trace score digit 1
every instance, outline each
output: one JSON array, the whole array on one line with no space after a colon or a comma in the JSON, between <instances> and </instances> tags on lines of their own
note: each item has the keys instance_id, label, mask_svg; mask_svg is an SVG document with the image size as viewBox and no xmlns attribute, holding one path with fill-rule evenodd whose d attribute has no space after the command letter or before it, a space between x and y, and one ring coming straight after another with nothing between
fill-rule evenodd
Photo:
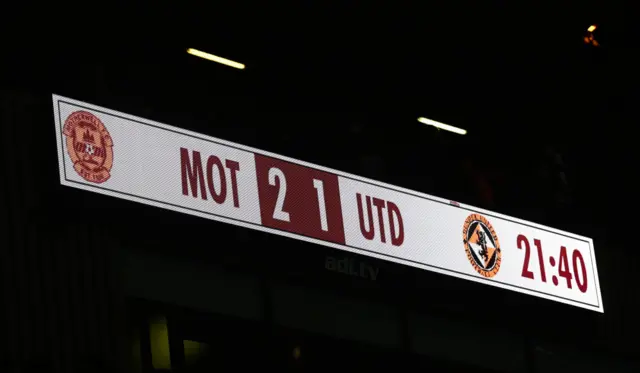
<instances>
[{"instance_id":1,"label":"score digit 1","mask_svg":"<svg viewBox=\"0 0 640 373\"><path fill-rule=\"evenodd\" d=\"M322 180L317 179L313 179L313 184L315 189L316 189L318 201L320 218L321 225L321 229L326 232L328 229L328 224L327 217L325 200L324 195L324 185Z\"/></svg>"}]
</instances>

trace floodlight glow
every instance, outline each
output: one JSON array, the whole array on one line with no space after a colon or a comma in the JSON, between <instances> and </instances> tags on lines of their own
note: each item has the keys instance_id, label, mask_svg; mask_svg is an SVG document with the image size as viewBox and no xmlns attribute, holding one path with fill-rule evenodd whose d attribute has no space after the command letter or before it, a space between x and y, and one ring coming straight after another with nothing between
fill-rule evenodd
<instances>
[{"instance_id":1,"label":"floodlight glow","mask_svg":"<svg viewBox=\"0 0 640 373\"><path fill-rule=\"evenodd\" d=\"M201 51L191 48L187 49L187 53L199 57L215 62L222 64L239 69L244 69L246 65L233 61L217 56Z\"/></svg>"},{"instance_id":2,"label":"floodlight glow","mask_svg":"<svg viewBox=\"0 0 640 373\"><path fill-rule=\"evenodd\" d=\"M418 121L424 124L433 126L437 128L445 130L456 133L461 135L465 135L467 132L466 130L459 128L446 124L429 119L427 118L421 117L417 119L419 120Z\"/></svg>"}]
</instances>

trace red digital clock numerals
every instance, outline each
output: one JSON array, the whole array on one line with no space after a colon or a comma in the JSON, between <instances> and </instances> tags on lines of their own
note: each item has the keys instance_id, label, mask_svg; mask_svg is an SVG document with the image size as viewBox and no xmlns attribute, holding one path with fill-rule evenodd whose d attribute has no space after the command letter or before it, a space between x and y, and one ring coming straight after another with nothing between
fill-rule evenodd
<instances>
[{"instance_id":1,"label":"red digital clock numerals","mask_svg":"<svg viewBox=\"0 0 640 373\"><path fill-rule=\"evenodd\" d=\"M548 260L551 267L558 267L557 272L558 276L552 274L552 281L555 286L559 285L558 275L565 279L567 288L572 290L572 280L575 280L576 285L580 292L585 293L588 288L587 271L583 256L579 250L575 249L571 253L572 258L570 267L566 246L561 246L558 260L551 255ZM531 248L529 241L526 236L520 234L517 238L517 245L518 249L524 250L525 255L523 260L522 277L535 280L534 272L530 270ZM540 240L534 238L539 267L539 275L542 282L547 282L547 274L545 266L545 261L543 253L542 244Z\"/></svg>"},{"instance_id":2,"label":"red digital clock numerals","mask_svg":"<svg viewBox=\"0 0 640 373\"><path fill-rule=\"evenodd\" d=\"M345 244L345 237L340 199L338 177L333 174L281 160L256 154L255 159L262 225L268 227L282 230L306 236L341 244Z\"/></svg>"}]
</instances>

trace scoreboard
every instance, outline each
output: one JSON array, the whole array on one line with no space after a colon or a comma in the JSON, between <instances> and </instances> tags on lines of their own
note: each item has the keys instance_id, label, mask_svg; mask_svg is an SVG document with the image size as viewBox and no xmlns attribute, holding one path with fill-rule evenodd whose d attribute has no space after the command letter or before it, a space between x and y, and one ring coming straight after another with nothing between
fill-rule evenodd
<instances>
[{"instance_id":1,"label":"scoreboard","mask_svg":"<svg viewBox=\"0 0 640 373\"><path fill-rule=\"evenodd\" d=\"M552 300L600 312L603 308L592 239L526 221L264 151L53 94L53 106L60 177L62 185L297 239Z\"/></svg>"}]
</instances>

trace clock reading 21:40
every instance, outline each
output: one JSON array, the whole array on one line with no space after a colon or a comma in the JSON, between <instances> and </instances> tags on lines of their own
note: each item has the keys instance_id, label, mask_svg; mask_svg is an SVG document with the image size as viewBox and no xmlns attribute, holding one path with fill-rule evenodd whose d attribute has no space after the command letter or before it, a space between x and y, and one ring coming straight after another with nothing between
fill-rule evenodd
<instances>
[{"instance_id":1,"label":"clock reading 21:40","mask_svg":"<svg viewBox=\"0 0 640 373\"><path fill-rule=\"evenodd\" d=\"M588 287L587 272L584 260L579 250L573 250L571 254L571 269L570 267L566 246L561 246L558 262L558 276L565 278L568 289L572 289L572 281L574 280L578 288L582 293L586 292ZM529 265L531 253L529 240L524 235L520 234L517 238L517 248L525 250L525 256L522 271L522 277L531 279L535 279L534 273L529 270ZM537 250L540 271L539 275L542 282L547 282L546 270L541 241L538 239L534 239L534 244ZM548 259L551 267L556 267L556 260L552 255ZM552 281L555 286L559 285L559 278L554 274L552 277Z\"/></svg>"}]
</instances>

